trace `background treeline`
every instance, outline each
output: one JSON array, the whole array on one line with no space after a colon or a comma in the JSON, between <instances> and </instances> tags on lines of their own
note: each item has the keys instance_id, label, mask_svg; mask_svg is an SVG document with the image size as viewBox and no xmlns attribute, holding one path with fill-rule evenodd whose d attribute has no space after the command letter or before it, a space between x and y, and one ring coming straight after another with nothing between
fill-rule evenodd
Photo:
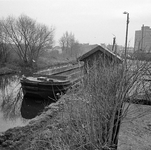
<instances>
[{"instance_id":1,"label":"background treeline","mask_svg":"<svg viewBox=\"0 0 151 150\"><path fill-rule=\"evenodd\" d=\"M58 41L59 45L55 47L55 42L54 38L55 32L55 28L51 26L52 27L49 27L43 24L38 23L37 21L25 15L22 15L17 18L10 16L4 19L0 19L0 66L4 66L9 64L21 67L39 68L39 69L50 65L54 63L58 63L75 60L81 55L85 52L89 50L94 47L94 45L84 44L80 44L72 32L70 32L66 31Z\"/></svg>"}]
</instances>

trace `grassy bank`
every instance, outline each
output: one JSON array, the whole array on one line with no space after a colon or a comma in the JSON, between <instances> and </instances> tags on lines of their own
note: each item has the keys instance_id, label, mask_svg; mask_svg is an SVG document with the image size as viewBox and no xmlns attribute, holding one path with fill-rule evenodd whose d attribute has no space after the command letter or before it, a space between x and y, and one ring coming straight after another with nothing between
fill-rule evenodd
<instances>
[{"instance_id":1,"label":"grassy bank","mask_svg":"<svg viewBox=\"0 0 151 150\"><path fill-rule=\"evenodd\" d=\"M28 126L20 128L12 129L3 134L0 138L0 144L4 147L13 149L18 150L22 149L27 150L44 150L48 149L57 150L113 150L117 149L119 138L119 131L121 127L121 124L127 115L131 104L131 100L135 98L141 93L146 94L147 97L148 92L145 86L146 86L143 80L147 75L149 73L150 65L149 63L143 63L133 68L129 63L129 70L125 70L125 67L121 66L117 67L99 68L99 69L94 66L88 70L89 73L85 75L84 79L78 88L74 88L67 92L57 103L50 105L50 107L46 108L42 115L30 122ZM128 96L130 100L129 103L124 103ZM138 118L137 113L135 118Z\"/></svg>"},{"instance_id":2,"label":"grassy bank","mask_svg":"<svg viewBox=\"0 0 151 150\"><path fill-rule=\"evenodd\" d=\"M19 71L19 69L17 67L13 66L14 67L10 66L12 67L8 66L4 66L6 67L1 67L0 70L0 76L5 75L18 73Z\"/></svg>"},{"instance_id":3,"label":"grassy bank","mask_svg":"<svg viewBox=\"0 0 151 150\"><path fill-rule=\"evenodd\" d=\"M72 91L61 99L63 105L59 109L58 120L57 118L58 123L53 125L51 128L41 132L42 133L35 134L36 138L32 140L32 142L28 148L36 150L40 149L69 150L85 150L116 150L118 145L119 133L121 123L127 114L131 103L131 101L128 103L124 103L128 96L132 99L136 98L140 94L140 90L144 93L148 91L144 88L142 91L142 85L144 74L146 75L150 68L150 64L143 63L131 71L131 64L129 64L129 70L127 70L123 67L117 67L101 68L99 69L94 66L88 70L89 74L85 75L83 83L77 93Z\"/></svg>"},{"instance_id":4,"label":"grassy bank","mask_svg":"<svg viewBox=\"0 0 151 150\"><path fill-rule=\"evenodd\" d=\"M33 74L31 73L35 72L42 70L45 70L51 68L63 66L67 65L72 64L72 65L77 64L77 61L73 60L74 61L69 61L57 60L53 61L55 60L51 61L46 59L41 59L43 60L39 60L36 65L32 67L28 66L25 67L24 65L20 65L16 63L13 63L9 64L11 63L1 64L0 67L0 75L4 75L17 73L26 74L24 75Z\"/></svg>"}]
</instances>

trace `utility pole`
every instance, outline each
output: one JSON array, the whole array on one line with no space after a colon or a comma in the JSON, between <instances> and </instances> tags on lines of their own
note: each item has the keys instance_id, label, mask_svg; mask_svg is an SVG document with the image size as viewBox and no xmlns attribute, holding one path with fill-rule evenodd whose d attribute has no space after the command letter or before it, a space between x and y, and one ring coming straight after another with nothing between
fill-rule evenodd
<instances>
[{"instance_id":1,"label":"utility pole","mask_svg":"<svg viewBox=\"0 0 151 150\"><path fill-rule=\"evenodd\" d=\"M127 43L128 35L128 31L129 17L129 13L125 11L126 12L122 13L127 15L126 27L126 31L125 44L125 69L127 69Z\"/></svg>"},{"instance_id":2,"label":"utility pole","mask_svg":"<svg viewBox=\"0 0 151 150\"><path fill-rule=\"evenodd\" d=\"M115 50L116 37L113 37L113 41L112 50L113 53Z\"/></svg>"}]
</instances>

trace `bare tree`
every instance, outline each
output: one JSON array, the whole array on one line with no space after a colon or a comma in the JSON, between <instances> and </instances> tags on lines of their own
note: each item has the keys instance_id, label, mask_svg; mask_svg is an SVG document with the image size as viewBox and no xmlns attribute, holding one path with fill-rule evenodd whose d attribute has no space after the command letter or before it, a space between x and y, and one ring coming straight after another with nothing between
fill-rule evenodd
<instances>
[{"instance_id":1,"label":"bare tree","mask_svg":"<svg viewBox=\"0 0 151 150\"><path fill-rule=\"evenodd\" d=\"M2 25L0 21L0 63L2 63L2 64L7 62L10 54L10 48L8 44L6 42L6 37L2 29Z\"/></svg>"},{"instance_id":2,"label":"bare tree","mask_svg":"<svg viewBox=\"0 0 151 150\"><path fill-rule=\"evenodd\" d=\"M75 40L74 34L72 32L70 33L69 34L67 30L60 39L59 42L61 47L64 54L68 57L70 56L71 57L77 57L78 54L75 52L78 52L80 48L79 49L79 44L77 40Z\"/></svg>"},{"instance_id":3,"label":"bare tree","mask_svg":"<svg viewBox=\"0 0 151 150\"><path fill-rule=\"evenodd\" d=\"M14 49L22 63L26 66L30 66L30 68L33 64L33 60L36 61L39 57L40 54L45 51L48 47L52 46L53 42L54 29L52 28L49 29L47 26L37 23L36 21L32 19L27 16L23 15L21 15L18 19L11 17L9 17L5 20L3 20L3 29L6 36L7 34L7 43L10 43L13 49Z\"/></svg>"}]
</instances>

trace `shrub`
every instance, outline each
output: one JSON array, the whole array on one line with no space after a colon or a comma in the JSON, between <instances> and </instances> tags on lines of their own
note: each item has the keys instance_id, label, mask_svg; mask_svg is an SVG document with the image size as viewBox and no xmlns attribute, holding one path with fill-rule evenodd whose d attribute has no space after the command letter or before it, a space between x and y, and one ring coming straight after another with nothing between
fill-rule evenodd
<instances>
[{"instance_id":1,"label":"shrub","mask_svg":"<svg viewBox=\"0 0 151 150\"><path fill-rule=\"evenodd\" d=\"M146 90L143 82L144 75L149 74L150 63L143 63L138 65L138 68L135 63L132 66L130 62L128 64L128 69L123 66L101 67L96 69L95 65L89 69L89 73L84 76L83 83L80 89L75 93L70 93L62 97L60 101L62 101L63 105L60 109L58 116L59 116L58 123L54 125L51 129L51 133L46 136L42 136L42 141L40 137L32 146L32 148L40 144L42 145L47 142L49 149L56 150L60 149L63 150L113 150L117 149L118 142L118 138L120 126L122 120L126 115L129 107L133 99L137 98L138 94L142 91L146 94ZM44 132L39 134L39 137L44 134ZM130 103L126 103L128 98Z\"/></svg>"}]
</instances>

